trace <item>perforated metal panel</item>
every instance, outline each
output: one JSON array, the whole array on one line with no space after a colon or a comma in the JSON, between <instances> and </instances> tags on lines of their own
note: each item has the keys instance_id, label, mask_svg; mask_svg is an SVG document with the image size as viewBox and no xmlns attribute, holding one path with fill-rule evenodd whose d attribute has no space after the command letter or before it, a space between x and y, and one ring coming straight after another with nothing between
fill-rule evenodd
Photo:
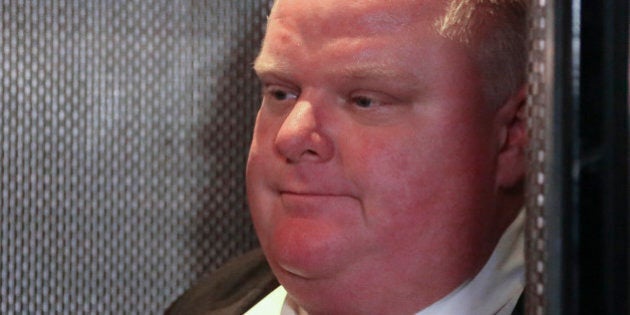
<instances>
[{"instance_id":1,"label":"perforated metal panel","mask_svg":"<svg viewBox=\"0 0 630 315\"><path fill-rule=\"evenodd\" d=\"M530 88L528 96L528 121L530 145L528 158L529 162L526 230L527 240L526 246L527 258L527 267L526 306L527 314L545 315L547 303L545 298L546 290L546 269L548 261L547 248L548 228L547 221L549 204L547 198L548 187L549 157L553 153L550 141L550 108L552 100L553 66L550 48L553 44L552 30L549 25L553 22L549 3L544 0L530 2L529 37L529 66L528 83Z\"/></svg>"},{"instance_id":2,"label":"perforated metal panel","mask_svg":"<svg viewBox=\"0 0 630 315\"><path fill-rule=\"evenodd\" d=\"M528 242L528 291L528 314L628 314L628 229L628 162L628 37L628 0L579 1L532 0L530 84L530 156Z\"/></svg>"},{"instance_id":3,"label":"perforated metal panel","mask_svg":"<svg viewBox=\"0 0 630 315\"><path fill-rule=\"evenodd\" d=\"M259 89L250 69L260 41L270 0L180 0L54 1L0 0L0 314L103 314L158 314L201 274L255 245L244 198L244 166Z\"/></svg>"}]
</instances>

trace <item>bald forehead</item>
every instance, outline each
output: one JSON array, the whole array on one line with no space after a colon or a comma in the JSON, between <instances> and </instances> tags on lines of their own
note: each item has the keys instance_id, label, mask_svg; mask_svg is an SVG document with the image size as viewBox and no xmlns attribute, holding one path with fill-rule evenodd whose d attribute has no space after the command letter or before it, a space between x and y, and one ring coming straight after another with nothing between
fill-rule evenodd
<instances>
[{"instance_id":1,"label":"bald forehead","mask_svg":"<svg viewBox=\"0 0 630 315\"><path fill-rule=\"evenodd\" d=\"M305 30L315 31L332 35L336 32L341 32L351 30L376 33L393 31L401 27L408 27L422 21L430 27L437 17L444 13L446 1L430 0L322 0L315 1L311 0L277 0L270 16L270 23L281 21L293 21L297 23L296 27Z\"/></svg>"}]
</instances>

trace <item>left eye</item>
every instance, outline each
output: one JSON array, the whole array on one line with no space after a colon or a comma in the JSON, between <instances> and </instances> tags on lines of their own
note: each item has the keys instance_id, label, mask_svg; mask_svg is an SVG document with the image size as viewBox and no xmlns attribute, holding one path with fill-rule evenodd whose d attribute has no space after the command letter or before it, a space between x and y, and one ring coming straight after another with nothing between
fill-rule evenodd
<instances>
[{"instance_id":1,"label":"left eye","mask_svg":"<svg viewBox=\"0 0 630 315\"><path fill-rule=\"evenodd\" d=\"M277 100L287 100L289 97L288 93L286 91L280 90L275 90L271 92L272 96Z\"/></svg>"},{"instance_id":2,"label":"left eye","mask_svg":"<svg viewBox=\"0 0 630 315\"><path fill-rule=\"evenodd\" d=\"M374 106L376 102L372 99L368 97L363 96L360 96L352 98L352 102L359 107L364 108L368 108Z\"/></svg>"}]
</instances>

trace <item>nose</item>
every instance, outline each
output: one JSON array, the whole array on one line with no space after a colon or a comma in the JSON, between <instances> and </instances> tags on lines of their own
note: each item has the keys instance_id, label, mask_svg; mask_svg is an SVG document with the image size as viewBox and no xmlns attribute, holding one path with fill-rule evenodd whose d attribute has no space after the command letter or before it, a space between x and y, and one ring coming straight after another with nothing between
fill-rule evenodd
<instances>
[{"instance_id":1,"label":"nose","mask_svg":"<svg viewBox=\"0 0 630 315\"><path fill-rule=\"evenodd\" d=\"M311 103L304 101L299 101L293 107L283 122L276 136L275 145L279 153L286 158L288 163L312 162L325 162L331 159L334 153L334 146L332 140L324 133L322 121L318 117L316 110Z\"/></svg>"}]
</instances>

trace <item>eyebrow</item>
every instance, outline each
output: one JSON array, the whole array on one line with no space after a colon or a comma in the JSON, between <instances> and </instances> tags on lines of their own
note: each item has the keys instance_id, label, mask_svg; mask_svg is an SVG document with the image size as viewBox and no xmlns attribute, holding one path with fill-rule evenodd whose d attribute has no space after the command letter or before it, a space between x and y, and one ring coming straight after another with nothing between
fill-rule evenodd
<instances>
[{"instance_id":1,"label":"eyebrow","mask_svg":"<svg viewBox=\"0 0 630 315\"><path fill-rule=\"evenodd\" d=\"M418 81L418 77L406 69L398 69L394 66L389 65L386 63L363 63L356 65L351 65L334 71L332 72L341 76L354 79L364 79L366 80L378 78L403 79L406 81Z\"/></svg>"},{"instance_id":2,"label":"eyebrow","mask_svg":"<svg viewBox=\"0 0 630 315\"><path fill-rule=\"evenodd\" d=\"M360 63L348 65L338 69L334 69L326 74L340 79L350 81L364 81L366 82L377 81L381 82L390 80L410 89L416 89L421 86L422 78L407 69L400 68L385 62L377 62L373 63ZM257 58L254 64L254 69L259 77L264 77L269 76L292 79L294 71L292 65L284 60L266 59Z\"/></svg>"},{"instance_id":3,"label":"eyebrow","mask_svg":"<svg viewBox=\"0 0 630 315\"><path fill-rule=\"evenodd\" d=\"M290 73L290 65L286 62L274 60L275 61L271 61L267 59L262 58L259 55L255 60L253 64L253 69L259 77L268 73Z\"/></svg>"},{"instance_id":4,"label":"eyebrow","mask_svg":"<svg viewBox=\"0 0 630 315\"><path fill-rule=\"evenodd\" d=\"M363 63L347 66L333 71L333 75L348 81L357 82L362 82L371 86L377 85L379 88L394 89L400 91L418 91L423 89L422 78L411 71L385 62L378 62L374 63Z\"/></svg>"}]
</instances>

